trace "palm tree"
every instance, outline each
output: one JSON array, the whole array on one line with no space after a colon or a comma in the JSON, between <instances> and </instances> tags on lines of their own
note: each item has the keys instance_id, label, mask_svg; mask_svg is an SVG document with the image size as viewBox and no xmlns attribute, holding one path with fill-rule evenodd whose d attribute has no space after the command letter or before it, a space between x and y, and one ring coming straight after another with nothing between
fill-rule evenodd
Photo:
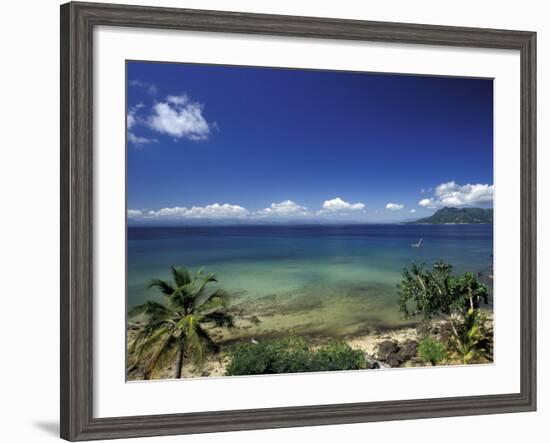
<instances>
[{"instance_id":1,"label":"palm tree","mask_svg":"<svg viewBox=\"0 0 550 443\"><path fill-rule=\"evenodd\" d=\"M225 310L227 303L227 295L223 290L207 291L207 284L218 281L213 273L205 273L202 269L194 273L182 267L171 267L172 282L155 279L148 284L148 288L157 288L165 298L165 304L150 300L132 309L129 313L130 316L145 315L146 321L130 344L129 353L135 355L138 362L143 360L153 350L145 368L144 379L149 379L154 370L170 359L176 357L175 378L181 378L184 355L187 354L191 356L195 366L201 367L207 351L219 352L219 347L210 337L204 326L208 324L225 327L233 327L233 319Z\"/></svg>"}]
</instances>

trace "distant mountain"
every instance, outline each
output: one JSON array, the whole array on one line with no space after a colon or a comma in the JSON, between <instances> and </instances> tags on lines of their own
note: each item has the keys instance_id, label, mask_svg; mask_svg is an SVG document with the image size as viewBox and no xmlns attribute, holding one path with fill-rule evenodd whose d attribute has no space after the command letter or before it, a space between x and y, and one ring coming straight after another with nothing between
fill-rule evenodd
<instances>
[{"instance_id":1,"label":"distant mountain","mask_svg":"<svg viewBox=\"0 0 550 443\"><path fill-rule=\"evenodd\" d=\"M493 209L475 208L464 208L444 207L433 214L432 216L423 218L410 223L414 224L493 224Z\"/></svg>"}]
</instances>

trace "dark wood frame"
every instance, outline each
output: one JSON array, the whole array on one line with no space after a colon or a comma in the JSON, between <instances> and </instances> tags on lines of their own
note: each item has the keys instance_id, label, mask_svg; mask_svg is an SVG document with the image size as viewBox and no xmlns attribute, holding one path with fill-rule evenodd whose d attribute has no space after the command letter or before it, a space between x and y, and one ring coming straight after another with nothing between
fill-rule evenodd
<instances>
[{"instance_id":1,"label":"dark wood frame","mask_svg":"<svg viewBox=\"0 0 550 443\"><path fill-rule=\"evenodd\" d=\"M61 333L61 437L70 441L303 426L528 411L536 410L536 33L531 32L389 23L319 18L85 3L69 3L61 6ZM93 333L92 311L93 299L93 226L92 61L93 28L98 25L222 32L439 45L519 50L521 58L521 378L521 393L513 394L360 403L160 415L100 418L93 418Z\"/></svg>"}]
</instances>

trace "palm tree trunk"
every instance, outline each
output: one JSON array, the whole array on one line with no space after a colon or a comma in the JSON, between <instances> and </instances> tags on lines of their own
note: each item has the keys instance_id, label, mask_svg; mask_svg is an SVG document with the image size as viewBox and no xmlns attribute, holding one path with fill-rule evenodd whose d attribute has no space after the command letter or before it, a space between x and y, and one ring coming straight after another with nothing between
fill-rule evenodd
<instances>
[{"instance_id":1,"label":"palm tree trunk","mask_svg":"<svg viewBox=\"0 0 550 443\"><path fill-rule=\"evenodd\" d=\"M184 348L183 343L182 341L179 347L177 356L176 367L175 378L181 378L182 374L183 360Z\"/></svg>"}]
</instances>

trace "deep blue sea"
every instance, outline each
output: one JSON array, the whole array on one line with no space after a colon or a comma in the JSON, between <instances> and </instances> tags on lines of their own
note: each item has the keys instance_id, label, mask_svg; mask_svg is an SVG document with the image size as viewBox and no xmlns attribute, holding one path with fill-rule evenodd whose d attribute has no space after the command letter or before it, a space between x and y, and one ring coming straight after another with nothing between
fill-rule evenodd
<instances>
[{"instance_id":1,"label":"deep blue sea","mask_svg":"<svg viewBox=\"0 0 550 443\"><path fill-rule=\"evenodd\" d=\"M493 225L421 225L381 224L377 225L237 226L163 227L128 227L128 307L159 296L154 291L145 289L150 278L169 278L169 269L173 264L194 269L202 268L217 275L219 285L231 294L233 307L244 316L258 316L262 322L253 326L254 334L291 331L314 333L347 334L368 326L378 327L402 325L397 304L399 283L403 269L413 262L431 264L439 258L453 265L456 273L486 271L492 262L493 244ZM423 242L420 248L411 247L421 238Z\"/></svg>"}]
</instances>

